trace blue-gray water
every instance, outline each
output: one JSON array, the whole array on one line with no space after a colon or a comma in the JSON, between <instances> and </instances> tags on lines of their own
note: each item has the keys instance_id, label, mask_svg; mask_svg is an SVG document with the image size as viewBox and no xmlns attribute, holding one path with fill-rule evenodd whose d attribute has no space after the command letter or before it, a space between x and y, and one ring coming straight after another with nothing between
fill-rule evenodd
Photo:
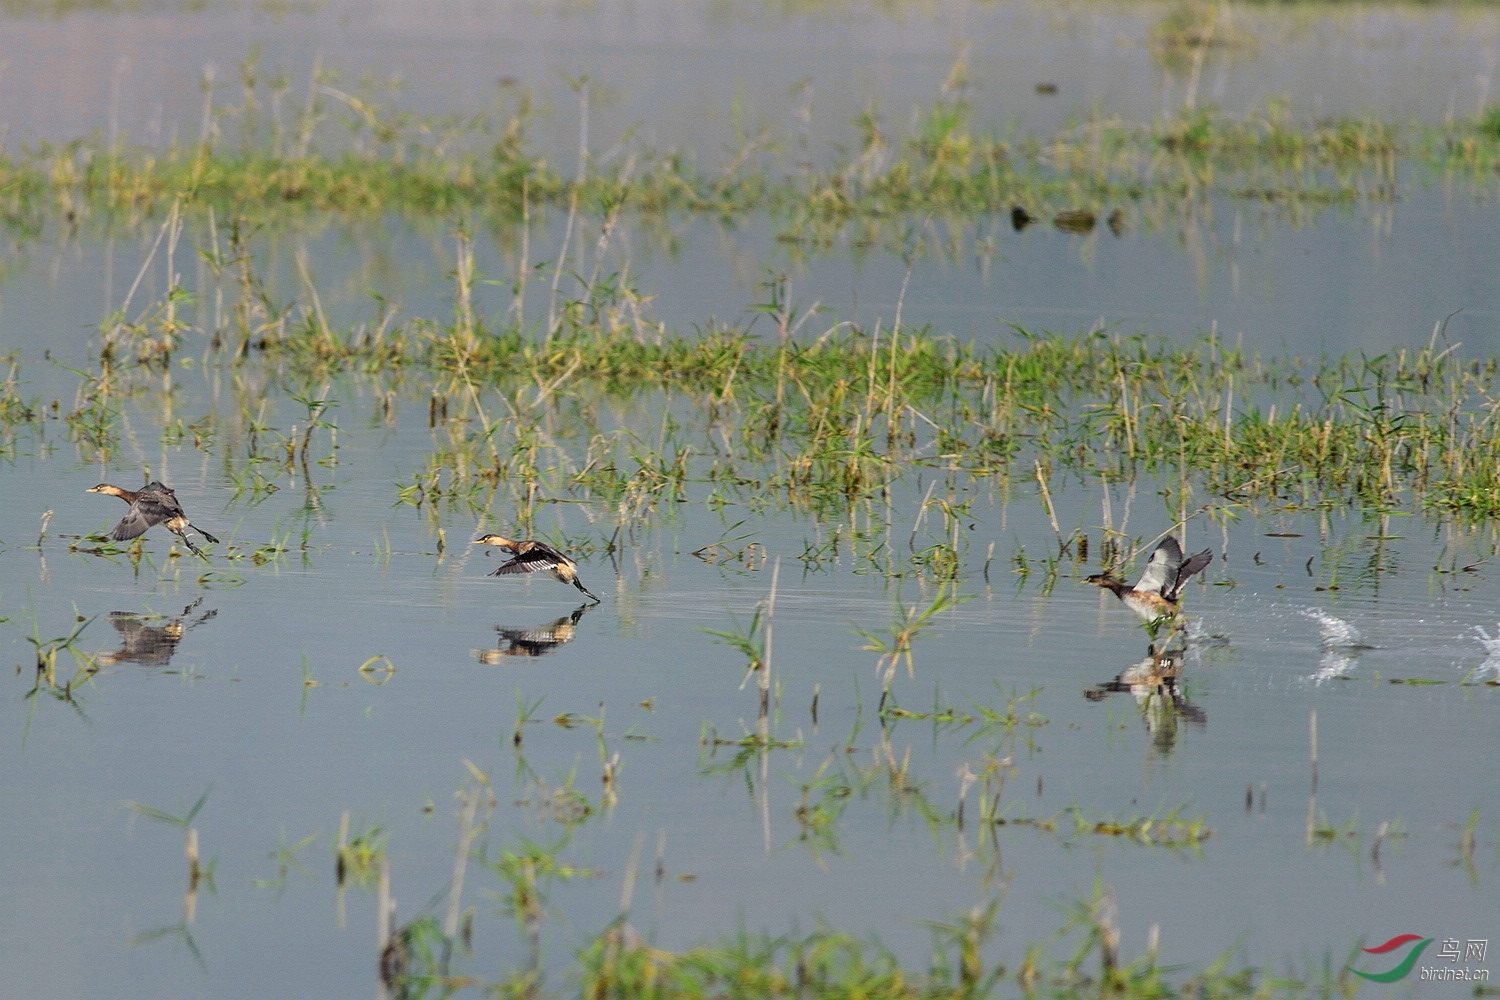
<instances>
[{"instance_id":1,"label":"blue-gray water","mask_svg":"<svg viewBox=\"0 0 1500 1000\"><path fill-rule=\"evenodd\" d=\"M959 605L936 616L891 684L907 711L951 710L971 721L876 720L879 653L861 647L937 595L915 578L895 583L853 557L847 537L870 521L897 556L947 537L935 512L918 517L931 480L914 470L884 506L842 526L840 559L807 566L801 556L838 526L745 503L664 505L628 526L615 554L584 557L582 579L604 600L578 617L573 639L536 658L496 629L530 629L568 616L580 595L554 581L486 577L498 559L467 543L516 516L503 489L483 509L402 505L399 495L438 445L421 396L399 398L389 423L369 386L350 376L326 386L338 435L316 431L308 473L267 468L276 493L237 495L224 454L243 442L163 439L163 427L239 406L238 386L190 341L170 399L127 402L122 449L102 468L61 437L20 438L0 470L0 641L16 668L2 705L0 995L263 996L269 972L284 995L370 995L377 981L373 890L335 888L333 847L346 811L353 831L382 830L399 921L445 910L459 836L454 793L485 774L497 799L482 846L490 859L533 838L590 875L545 883L543 963L554 972L617 915L630 884L630 923L660 946L680 949L746 928L774 935L829 923L882 941L920 968L936 922L999 902L990 959L1014 966L1101 883L1115 897L1126 957L1143 954L1155 926L1163 962L1203 965L1222 953L1270 969L1308 969L1409 930L1436 938L1487 939L1495 923L1494 688L1500 657L1494 532L1425 521L1259 511L1190 522L1185 542L1217 556L1187 599L1194 622L1175 711L1100 688L1147 655L1147 634L1114 598L1079 581L1098 564L1064 560L1048 580L1053 529L1030 487L942 479L935 495L968 501ZM897 115L929 104L966 38L978 121L1045 131L1101 102L1135 116L1179 106L1187 82L1154 64L1143 38L1159 7L997 5L785 17L762 9L562 11L468 5L418 19L408 7L68 16L0 24L8 91L49 97L5 101L9 143L117 127L136 138L196 133L199 73L211 59L223 80L254 43L304 81L315 58L354 77L369 65L404 73L412 105L430 112L485 107L501 74L551 95L541 137L568 151L580 125L563 76L584 73L619 96L590 110L599 149L640 119L653 140L721 151L737 94L761 121L791 122L813 79L813 137L839 131L870 95ZM1415 167L1396 204L1323 212L1299 226L1226 203L1190 239L1133 228L1117 239L972 222L955 256L920 256L901 304L903 321L982 341L1009 337L1008 323L1072 335L1095 324L1186 339L1212 334L1275 355L1425 346L1436 322L1472 358L1497 351L1494 199L1422 185ZM1268 42L1205 73L1198 94L1236 110L1288 91L1296 111L1437 119L1486 100L1497 30L1492 10L1244 11ZM843 318L891 326L906 265L895 254L790 256L760 220L733 231L692 220L675 254L623 236L609 247L670 329L745 318L769 269L788 272L816 332ZM69 407L105 316L118 307L145 259L152 233L106 245L48 234L14 251L0 289L0 347L19 352L27 392ZM391 225L322 231L305 241L312 277L336 324L371 319L370 291L400 302L406 316L450 317L453 235ZM172 484L193 518L222 539L205 565L152 529L141 564L69 550L74 537L106 531L125 508L84 490L102 478L133 485L145 469ZM793 745L738 768L702 740L754 730L757 700L740 655L705 632L746 627L778 564L771 666L779 698L771 734ZM501 877L474 862L463 885L476 939L455 970L492 978L527 961ZM1102 522L1147 539L1175 519L1145 481L1132 494L1057 483L1058 521L1099 539ZM75 648L103 664L64 701L34 683L35 650L86 622ZM130 801L180 815L208 792L194 823L211 874L186 921L183 831L130 809ZM1175 815L1213 831L1196 849L1092 833L1093 823ZM537 530L603 545L618 514L597 504L544 506ZM978 787L969 788L959 831L960 774L1006 758L998 827L979 823ZM571 783L595 809L568 841L537 802ZM288 246L260 260L282 300L304 300ZM306 409L270 388L266 435L301 433ZM140 628L159 628L153 662L109 661ZM765 548L716 563L692 553L739 535ZM820 832L798 823L805 785L809 803L843 811ZM503 279L515 262L481 237L478 268ZM174 263L192 289L209 283L186 247ZM156 258L136 305L162 294L166 263ZM535 233L538 260L557 252L560 219ZM480 311L503 316L509 291L482 285ZM1478 808L1477 852L1464 856L1461 829ZM1315 798L1308 732L1314 712L1319 743ZM285 551L263 562L237 557L275 544ZM526 305L533 318L547 308L540 282ZM985 723L1014 705L1024 724Z\"/></svg>"},{"instance_id":2,"label":"blue-gray water","mask_svg":"<svg viewBox=\"0 0 1500 1000\"><path fill-rule=\"evenodd\" d=\"M6 643L17 666L5 712L13 743L1 770L5 790L7 981L53 995L105 995L127 981L173 996L254 992L255 970L271 959L299 992L345 993L373 979L372 899L352 889L345 924L338 919L331 847L343 813L386 832L399 917L443 909L458 836L453 793L470 779L466 761L488 774L500 801L486 842L493 853L531 837L550 844L560 829L520 803L571 783L602 809L601 760L616 757L615 804L581 826L560 857L598 874L551 889L544 937L550 966L615 915L632 856L640 872L632 923L664 947L685 947L743 925L776 934L824 916L844 931L876 935L912 963L925 957L925 920L945 921L996 898L1003 932L990 955L1010 961L1064 923L1057 906L1089 896L1098 877L1116 896L1127 955L1143 953L1153 924L1166 962L1204 962L1232 945L1250 962L1304 961L1416 927L1427 935L1482 937L1493 922L1494 843L1489 771L1495 689L1457 683L1496 676L1484 639L1497 631L1495 584L1484 570L1453 581L1432 571L1440 557L1489 565L1493 539L1434 540L1423 528L1382 543L1392 565L1379 585L1322 591L1339 548L1356 568L1373 548L1368 524L1333 522L1326 540L1265 538L1265 523L1189 535L1220 555L1191 596L1194 620L1177 711L1146 712L1128 691L1084 698L1146 655L1147 638L1127 609L1070 573L1049 593L997 560L983 584L983 552L1050 548L1045 519L1026 501L1007 514L979 505L959 604L916 641L914 677L898 667L892 691L907 710L1039 714L1046 724L876 723L877 659L854 628L887 635L898 603L926 606L933 594L839 565L804 574L796 561L810 527L749 516L746 526L780 564L774 621L775 735L802 745L772 752L764 791L758 764L713 775L734 749L702 750L704 727L730 739L754 728L755 688L741 688L743 660L701 630L739 628L770 588L769 571L723 572L686 552L721 535L718 516L690 509L674 527L641 531L619 562L587 561L583 579L605 600L578 619L575 639L538 658L478 656L502 646L496 626L535 627L567 615L579 603L569 587L484 576L495 561L461 545L475 525L449 523L456 550L440 561L423 518L393 505L391 481L356 439L330 479L307 561L225 566L223 549L273 535L302 498L280 493L250 512L226 508L220 483L177 475L179 494L195 518L224 539L214 563L240 580L202 583L190 556L163 568L166 540L149 536L150 566L71 553L55 534L37 552L26 545L38 509L55 509L54 527L106 528L117 505L80 491L87 476L62 461L7 475ZM106 665L65 703L29 691L31 617L48 640L93 617L77 646L89 654L118 651L110 611L177 617L191 604L169 663ZM214 876L189 928L203 965L175 938L138 942L138 934L180 922L186 878L181 831L130 812L129 800L181 815L208 790L197 824ZM520 938L495 895L504 883L482 870L469 872L467 903L478 907L476 957L459 966L483 974L520 963ZM1014 823L987 831L972 789L963 834L952 825L963 765L975 772L1009 756L1000 808L1007 819L1055 819L1056 833ZM1075 830L1072 809L1085 825L1175 814L1213 830L1207 842L1174 850ZM826 842L803 840L795 815L804 783L817 803L831 774L856 787ZM1347 835L1308 846L1311 714L1318 726L1317 824ZM1461 864L1460 827L1480 808L1480 852ZM1097 496L1061 497L1065 523L1086 523ZM279 885L275 848L311 838ZM660 837L665 870L694 880L650 884ZM519 753L511 744L520 706L535 707ZM394 673L358 671L375 656L388 658ZM603 721L560 727L558 715ZM1393 823L1376 859L1374 835Z\"/></svg>"}]
</instances>

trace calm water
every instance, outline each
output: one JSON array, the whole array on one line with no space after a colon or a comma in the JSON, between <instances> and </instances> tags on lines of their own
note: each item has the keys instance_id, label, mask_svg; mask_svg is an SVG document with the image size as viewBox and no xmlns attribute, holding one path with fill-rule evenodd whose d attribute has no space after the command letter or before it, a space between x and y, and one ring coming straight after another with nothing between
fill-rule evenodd
<instances>
[{"instance_id":1,"label":"calm water","mask_svg":"<svg viewBox=\"0 0 1500 1000\"><path fill-rule=\"evenodd\" d=\"M1047 578L1053 531L1033 490L943 479L935 495L970 501L960 605L935 617L891 687L908 712L950 710L971 720L877 722L878 659L858 630L886 636L900 609L936 598L917 578L895 582L849 555L809 565L801 557L833 534L887 521L894 558L945 536L917 514L931 481L913 471L884 506L841 526L748 503L716 511L700 495L632 522L617 555L585 557L582 578L601 597L544 656L522 656L535 631L575 612L577 592L550 581L487 578L498 562L467 539L512 522L513 501L419 510L398 500L436 447L421 385L399 394L389 423L373 388L351 378L328 385L338 435L314 434L309 471L274 472L276 493L235 494L244 442L163 443L163 426L234 411L242 390L228 371L177 369L172 400L127 403L123 447L108 469L81 459L56 426L0 464L0 641L17 667L2 705L0 995L262 996L268 969L288 996L369 996L377 981L374 889L335 887L333 854L341 823L383 834L399 921L444 912L460 836L455 793L487 774L497 801L480 844L491 859L531 838L591 875L546 883L541 962L554 973L628 904L632 926L663 947L682 948L745 928L775 935L828 922L924 965L933 922L999 903L990 959L1014 965L1101 882L1114 895L1127 958L1144 953L1155 926L1163 961L1203 965L1231 948L1236 961L1299 971L1401 933L1481 940L1496 926L1495 722L1500 630L1495 534L1398 516L1385 521L1262 510L1191 522L1185 542L1217 556L1188 598L1193 617L1175 706L1111 683L1147 655L1148 636L1114 598L1079 582L1098 565L1065 561ZM813 136L831 135L873 94L894 114L930 103L961 39L972 39L977 118L1044 131L1102 101L1135 116L1180 104L1189 81L1154 63L1142 39L1160 7L945 5L901 15L857 9L789 18L759 9L631 7L628 13L466 5L419 17L414 6L19 20L0 24L6 94L48 94L48 102L6 99L10 142L69 137L97 127L164 137L195 128L202 64L230 67L261 42L264 63L402 72L412 106L431 111L485 107L503 74L552 96L551 141L568 150L580 124L562 75L585 72L616 95L592 110L591 134L604 144L640 120L653 141L722 149L734 101L787 129L813 80ZM1008 322L1073 335L1096 322L1187 339L1213 332L1277 355L1422 346L1439 319L1469 357L1500 351L1494 201L1413 182L1397 205L1324 214L1298 227L1226 203L1190 237L1135 231L1090 239L971 221L960 246L998 235L993 253L926 254L914 268L902 318L972 339L1006 338ZM1266 44L1206 72L1198 96L1245 108L1288 90L1303 111L1433 119L1487 100L1497 34L1494 12L1389 10L1244 12ZM768 268L790 272L798 301L828 306L814 324L892 322L905 266L896 255L789 257L767 223L730 230L690 220L673 252L636 233L609 247L671 329L745 317ZM0 296L0 345L20 352L28 392L70 406L102 317L118 306L143 262L150 235L105 246L46 238L13 246ZM300 297L292 257L300 241L334 322L369 320L376 290L414 316L450 316L451 235L394 224L270 240L261 253L275 295ZM193 519L221 537L211 563L168 558L167 534L152 530L141 564L71 549L77 536L108 530L124 508L83 491L102 477L133 485L144 468L173 485ZM778 562L772 664L779 697L770 732L790 746L736 765L733 747L704 748L705 732L732 740L756 725L741 656L705 632L746 626ZM474 949L455 970L492 978L529 960L498 873L471 862L461 904L474 909ZM67 702L34 689L34 644L67 636L87 620L75 647L103 665ZM1194 849L1095 834L1092 824L1152 816L1202 820L1213 834ZM617 513L599 504L545 506L536 528L598 547L615 532ZM1148 481L1108 498L1112 524L1147 539L1175 518ZM208 793L194 824L211 873L185 914L184 832L126 804L182 815ZM1099 537L1106 507L1098 485L1072 485L1054 494L1061 524ZM958 776L1007 757L998 828L978 824L979 794ZM538 803L571 784L594 811L570 829ZM264 420L271 435L302 427L306 410L272 387ZM509 275L513 250L481 240L480 269ZM763 545L747 560L697 558L709 542ZM804 790L838 820L818 829L797 821ZM1477 852L1463 858L1460 828L1478 808ZM175 264L194 289L209 283L187 252ZM503 315L509 294L481 287L481 309ZM159 295L166 267L156 261L139 296ZM1029 725L984 724L1013 705ZM275 543L287 551L262 563L241 556ZM1316 789L1308 749L1313 714L1319 739ZM536 243L556 248L561 225L551 220ZM1036 96L1037 80L1057 79L1058 98ZM1308 843L1309 820L1340 835Z\"/></svg>"}]
</instances>

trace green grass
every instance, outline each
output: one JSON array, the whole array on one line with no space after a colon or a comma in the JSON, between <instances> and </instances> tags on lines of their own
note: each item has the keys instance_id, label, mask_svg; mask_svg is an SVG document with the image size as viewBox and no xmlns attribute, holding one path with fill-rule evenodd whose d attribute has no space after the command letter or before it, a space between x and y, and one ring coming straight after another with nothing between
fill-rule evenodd
<instances>
[{"instance_id":1,"label":"green grass","mask_svg":"<svg viewBox=\"0 0 1500 1000\"><path fill-rule=\"evenodd\" d=\"M216 107L200 141L157 151L85 140L14 152L0 160L0 217L23 232L69 223L155 235L140 275L164 269L168 290L152 302L126 301L102 322L96 369L80 372L74 401L31 399L16 355L0 388L0 456L15 455L60 419L81 460L108 461L119 452L126 414L160 399L164 376L189 363L232 374L239 411L164 421L162 441L222 455L225 474L253 495L279 476L337 464L339 422L357 418L351 400L379 400L371 419L393 425L398 407L426 409L435 442L425 464L398 483L401 502L481 512L502 491L526 525L541 502L585 502L612 511L616 525L679 501L722 507L774 503L840 520L920 466L1009 484L1034 479L1046 504L1054 476L1099 484L1152 476L1177 484L1168 506L1353 505L1370 512L1415 509L1485 518L1500 511L1500 443L1491 402L1500 396L1494 359L1465 359L1434 336L1429 348L1339 358L1265 357L1210 339L1187 344L1105 330L1076 335L998 327L981 345L887 317L863 327L796 301L786 276L768 273L750 321L672 332L649 320L650 294L602 265L609 233L623 221L650 229L669 215L768 216L789 244L879 246L904 254L944 253L917 219L973 219L1023 206L1034 215L1110 218L1123 207L1134 224L1171 229L1210 196L1311 206L1392 198L1396 162L1425 164L1435 177L1471 176L1478 197L1500 153L1496 108L1431 129L1355 120L1298 122L1279 104L1240 117L1198 107L1142 124L1089 118L1048 137L977 132L962 101L939 101L900 135L869 110L853 124L861 142L827 166L778 173L775 142L727 170L704 170L689 155L642 152L615 176L593 164L566 176L527 147L535 110L522 94L500 118L415 119L368 93L350 94L321 79L307 100L288 103L288 82L251 61L241 67L241 103ZM299 258L294 292L275 295L255 256L262 236L311 221L395 213L437 221L455 232L452 315L403 317L382 299L372 320L341 329L329 324L311 270ZM809 566L850 545L868 571L952 580L962 564L963 497L941 494L926 501L911 559L858 532L808 544ZM521 244L546 212L567 213L570 232L598 231L597 252L494 276L476 271L470 233L481 225ZM516 306L501 318L475 312L475 287L510 287ZM191 252L203 263L204 287L182 288L175 277ZM545 301L545 318L516 319L528 287ZM187 305L213 300L212 327L198 328ZM264 107L300 107L289 120L267 118ZM1061 553L1071 543L1053 517Z\"/></svg>"},{"instance_id":2,"label":"green grass","mask_svg":"<svg viewBox=\"0 0 1500 1000\"><path fill-rule=\"evenodd\" d=\"M924 922L930 942L925 960L902 959L875 939L842 932L819 921L814 930L776 934L745 929L676 948L643 936L633 923L632 888L638 877L653 877L657 884L695 877L668 871L664 839L659 841L654 866L643 865L638 842L624 872L602 872L573 862L574 835L583 824L605 822L603 811L557 811L558 791L574 796L570 774L556 791L522 762L516 778L532 782L523 805L536 814L528 832L503 841L505 812L488 778L469 765L470 778L457 796L459 833L453 879L403 925L389 928L379 967L383 984L397 996L655 997L694 1000L717 997L831 997L916 998L1042 995L1060 998L1106 995L1132 1000L1184 997L1312 997L1348 992L1338 966L1288 970L1275 976L1220 958L1192 968L1160 965L1154 932L1139 955L1122 954L1117 904L1111 889L1097 878L1090 897L1059 900L1060 925L1050 930L1006 928L1002 902L995 898L946 920ZM872 798L904 803L922 795L880 764L850 770L845 754L833 753L800 787L798 845L816 856L839 853L837 831L846 806ZM1203 820L1171 809L1157 815L1086 821L1081 815L1029 823L1045 836L1129 841L1149 847L1193 850L1211 834ZM599 914L594 929L571 927L558 917L559 894L581 891L604 876L624 883L618 912ZM281 878L261 886L279 892L304 842L272 851ZM496 923L510 923L520 947L506 950L498 969L493 955ZM566 961L544 961L561 937L573 940ZM484 902L465 908L464 894Z\"/></svg>"},{"instance_id":3,"label":"green grass","mask_svg":"<svg viewBox=\"0 0 1500 1000\"><path fill-rule=\"evenodd\" d=\"M916 464L1005 480L1070 474L1086 481L1123 481L1142 474L1178 478L1196 495L1314 505L1350 503L1374 511L1414 506L1487 517L1500 509L1500 432L1490 404L1500 393L1494 361L1467 361L1451 351L1401 350L1375 357L1265 358L1227 349L1211 340L1185 345L1139 335L1034 336L1022 331L1003 346L965 344L925 329L891 335L835 328L812 340L768 343L738 329L641 341L578 328L541 342L516 330L480 331L460 356L444 332L414 324L401 365L430 379L432 398L449 398L450 448L435 450L421 479L426 497L456 496L506 483L536 484L545 493L629 506L703 497L712 502L741 503L754 492L795 507L838 510L885 489ZM937 579L952 571L962 501L937 499L944 529L922 548L919 561ZM266 347L261 359L299 381L322 373L292 343ZM647 442L624 420L609 422L600 414L621 409L674 416L665 436ZM90 406L77 417L79 446L94 447L109 416ZM537 384L549 389L536 405L519 410ZM473 391L448 391L459 371ZM732 443L728 458L709 436Z\"/></svg>"},{"instance_id":4,"label":"green grass","mask_svg":"<svg viewBox=\"0 0 1500 1000\"><path fill-rule=\"evenodd\" d=\"M228 341L199 355L206 367L234 375L230 402L198 420L166 423L162 441L220 456L226 475L254 502L275 476L337 465L339 422L361 417L346 400L375 400L374 420L390 424L396 406L425 408L435 439L424 466L392 486L395 500L430 510L446 505L482 512L498 490L511 494L524 525L541 502L579 502L612 512L618 523L683 502L762 509L769 503L845 521L839 537L809 542L805 562L812 567L847 549L873 571L952 581L963 562L969 499L950 486L925 498L899 563L881 532L863 533L847 515L920 468L992 481L1003 488L1034 483L1045 503L1054 479L1094 484L1152 477L1172 485L1168 509L1351 505L1369 513L1409 510L1481 518L1500 512L1500 367L1494 359L1469 359L1435 339L1426 348L1333 358L1260 356L1207 338L1191 343L1104 331L1068 336L999 330L991 343L964 342L929 329L866 329L842 323L794 337L765 339L743 325L680 335L621 336L582 310L551 335L474 320L463 329L420 318L391 326L379 340L307 326L262 339L243 353ZM78 371L77 405L34 401L7 412L0 438L17 452L60 421L82 460L102 460L117 451L122 418L137 407L159 407L164 374L150 357L126 363L118 355L101 359L98 372ZM12 385L25 381L21 363L11 359ZM1071 541L1055 522L1060 555Z\"/></svg>"},{"instance_id":5,"label":"green grass","mask_svg":"<svg viewBox=\"0 0 1500 1000\"><path fill-rule=\"evenodd\" d=\"M479 217L488 226L514 228L550 210L600 219L659 218L675 212L727 217L769 212L787 242L820 246L844 232L861 245L897 240L905 216L969 216L1024 207L1033 217L1105 218L1117 208L1146 228L1171 228L1213 195L1273 203L1290 211L1395 197L1398 159L1422 164L1435 178L1467 177L1481 185L1500 159L1496 106L1434 127L1356 119L1298 121L1279 103L1236 116L1200 106L1141 123L1091 115L1050 136L976 125L964 100L942 99L901 128L870 107L826 143L825 161L810 168L791 154L795 137L756 133L721 163L701 162L692 151L653 149L627 138L631 154L569 170L530 148L529 136L539 114L529 94L513 92L503 109L469 116L415 116L397 106L394 90L370 85L350 94L333 73L322 72L304 96L292 95L286 76L260 67L253 55L240 68L240 93L206 109L202 135L158 149L89 137L60 139L0 156L0 221L23 238L57 225L105 230L142 226L180 211L203 225L211 211L241 233L261 226L302 226L326 217L375 218L392 212L418 218ZM1193 37L1200 27L1173 28L1168 17L1161 38ZM588 81L579 81L580 104L588 99ZM217 266L234 267L230 255L216 258ZM1216 7L1187 12L1189 22ZM266 107L297 110L271 117Z\"/></svg>"}]
</instances>

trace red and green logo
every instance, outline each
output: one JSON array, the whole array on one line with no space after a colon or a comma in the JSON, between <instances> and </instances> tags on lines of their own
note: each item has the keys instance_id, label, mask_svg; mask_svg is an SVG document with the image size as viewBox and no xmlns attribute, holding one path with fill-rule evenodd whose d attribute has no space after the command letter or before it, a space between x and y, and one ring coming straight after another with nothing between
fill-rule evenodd
<instances>
[{"instance_id":1,"label":"red and green logo","mask_svg":"<svg viewBox=\"0 0 1500 1000\"><path fill-rule=\"evenodd\" d=\"M1424 938L1419 935L1410 933L1397 936L1378 946L1362 949L1365 953L1383 955L1394 952L1413 942L1417 942L1400 962L1388 971L1381 973L1367 973L1348 966L1349 971L1368 980L1383 983L1390 983L1398 981L1410 973L1424 949L1432 942L1433 938Z\"/></svg>"}]
</instances>

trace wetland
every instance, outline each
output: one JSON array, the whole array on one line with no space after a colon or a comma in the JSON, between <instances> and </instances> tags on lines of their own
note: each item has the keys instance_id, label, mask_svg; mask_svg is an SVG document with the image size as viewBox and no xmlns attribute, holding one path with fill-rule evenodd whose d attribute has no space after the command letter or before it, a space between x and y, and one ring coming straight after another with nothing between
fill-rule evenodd
<instances>
[{"instance_id":1,"label":"wetland","mask_svg":"<svg viewBox=\"0 0 1500 1000\"><path fill-rule=\"evenodd\" d=\"M1352 994L1395 961L1363 952L1408 931L1445 943L1489 940L1500 857L1492 768L1499 678L1500 108L1489 87L1500 22L1489 6L1089 4L533 7L505 4L8 8L0 14L8 114L0 173L0 481L0 642L14 664L4 706L1 993L24 996L566 996L1313 995ZM1181 620L1147 623L1087 577L1105 571L1133 581L1167 534L1214 557L1185 587ZM109 537L125 508L90 487L165 482L201 534L197 555L160 525L131 540ZM540 540L571 557L589 598L541 573L491 576L508 556L474 543L488 533ZM1461 988L1412 976L1394 989L1427 994ZM49 87L61 52L73 78Z\"/></svg>"}]
</instances>

